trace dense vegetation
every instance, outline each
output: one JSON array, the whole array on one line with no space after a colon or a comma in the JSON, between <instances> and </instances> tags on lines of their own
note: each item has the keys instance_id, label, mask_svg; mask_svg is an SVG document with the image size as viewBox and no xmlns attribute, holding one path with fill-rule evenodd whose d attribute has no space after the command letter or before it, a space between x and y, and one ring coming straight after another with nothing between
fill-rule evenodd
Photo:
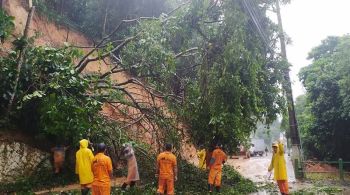
<instances>
[{"instance_id":1,"label":"dense vegetation","mask_svg":"<svg viewBox=\"0 0 350 195\"><path fill-rule=\"evenodd\" d=\"M330 159L335 160L339 158L350 160L350 156L347 150L350 146L349 144L350 133L349 129L350 121L350 92L350 70L349 66L350 44L350 36L346 35L342 37L329 37L322 42L322 44L312 50L309 54L309 59L312 60L312 64L302 69L299 76L307 91L306 96L297 97L297 111L300 129L302 135L303 145L309 157L316 157L320 159Z\"/></svg>"},{"instance_id":2,"label":"dense vegetation","mask_svg":"<svg viewBox=\"0 0 350 195\"><path fill-rule=\"evenodd\" d=\"M82 86L82 91L75 91L72 95L84 99L77 102L83 109L87 105L93 105L105 102L117 102L139 109L144 116L141 121L151 122L153 128L166 129L169 133L165 135L160 134L159 138L176 142L179 120L190 125L190 132L195 142L209 144L213 139L220 140L231 149L237 145L247 140L259 120L265 123L271 123L276 119L276 115L284 108L284 101L280 87L282 81L281 70L286 66L275 51L277 34L276 27L266 15L267 10L274 6L272 1L254 1L244 2L240 0L230 1L197 1L180 3L176 9L158 17L139 17L134 20L121 20L130 18L134 15L113 15L112 11L104 24L110 27L105 29L101 35L94 34L97 47L92 49L92 53L97 53L98 57L92 58L84 56L74 68L72 63L60 64L72 72L72 76L80 83L80 79L87 83L97 83L97 87L90 84ZM97 11L111 8L125 11L123 6L127 6L131 9L140 9L136 17L142 14L151 16L176 6L176 4L156 4L151 14L149 9L132 6L136 2L132 1L120 7L117 1L103 1L97 5L91 1L35 1L37 5L48 12L60 12L62 17L68 18L79 26L90 26L85 23L102 24L89 18L92 13L91 7L95 8L93 12L98 21L105 16L103 11ZM140 85L150 92L154 98L161 98L167 101L173 113L177 113L180 118L174 117L170 118L161 110L138 101L124 88L129 82ZM92 78L79 75L90 62L100 60L112 56L113 64L110 74L97 75L98 81L90 82ZM52 103L57 103L51 93L46 93L46 89L30 90L17 96L18 104L21 104L21 98L25 97L29 100L37 99L39 94L45 105ZM93 99L88 95L87 91L92 94L96 88L108 88L116 94L113 98ZM112 74L121 71L129 72L134 78L124 83L118 83L109 79ZM63 125L58 124L54 127L45 127L39 124L40 131L48 131L58 137L61 131L64 135ZM77 120L72 119L70 125L79 136L87 134L84 124L80 127L75 126ZM96 108L91 108L74 115L93 122L95 115L87 119L85 114L96 113ZM56 120L57 114L39 116L41 121ZM56 107L58 112L73 109L63 106L65 102L61 102L60 106ZM52 113L48 108L40 108L41 112ZM115 27L120 20L122 25ZM71 98L64 101L74 102ZM51 62L56 59L46 59Z\"/></svg>"},{"instance_id":3,"label":"dense vegetation","mask_svg":"<svg viewBox=\"0 0 350 195\"><path fill-rule=\"evenodd\" d=\"M14 17L10 16L9 16L2 10L0 10L0 37L1 43L3 43L5 39L9 37L11 33L14 29L14 22L13 24Z\"/></svg>"},{"instance_id":4,"label":"dense vegetation","mask_svg":"<svg viewBox=\"0 0 350 195\"><path fill-rule=\"evenodd\" d=\"M98 39L110 34L121 21L125 19L134 19L138 17L158 17L163 12L170 11L168 10L180 0L141 0L143 1L135 0L124 1L122 0L103 0L99 1L91 0L34 0L33 3L37 6L39 11L60 23L76 29L83 32L92 38Z\"/></svg>"}]
</instances>

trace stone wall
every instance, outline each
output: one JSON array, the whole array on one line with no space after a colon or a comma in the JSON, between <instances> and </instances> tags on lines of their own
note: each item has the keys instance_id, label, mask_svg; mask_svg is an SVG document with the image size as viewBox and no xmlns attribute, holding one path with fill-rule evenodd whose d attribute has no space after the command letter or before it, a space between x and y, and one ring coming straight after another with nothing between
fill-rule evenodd
<instances>
[{"instance_id":1,"label":"stone wall","mask_svg":"<svg viewBox=\"0 0 350 195\"><path fill-rule=\"evenodd\" d=\"M30 147L24 143L16 142L4 141L0 141L0 184L5 183L12 182L19 178L23 177L28 176L35 170L39 163L40 163L46 159L48 159L48 153L45 153L37 149Z\"/></svg>"}]
</instances>

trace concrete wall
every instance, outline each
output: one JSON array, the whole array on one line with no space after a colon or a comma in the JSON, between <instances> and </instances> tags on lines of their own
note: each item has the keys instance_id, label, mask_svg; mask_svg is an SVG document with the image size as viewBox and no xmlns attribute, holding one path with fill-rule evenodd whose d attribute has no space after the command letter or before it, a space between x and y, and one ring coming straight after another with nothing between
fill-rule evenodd
<instances>
[{"instance_id":1,"label":"concrete wall","mask_svg":"<svg viewBox=\"0 0 350 195\"><path fill-rule=\"evenodd\" d=\"M15 180L24 176L28 176L34 171L38 164L47 158L49 154L43 152L37 149L28 146L22 143L5 141L0 141L0 184L15 181Z\"/></svg>"}]
</instances>

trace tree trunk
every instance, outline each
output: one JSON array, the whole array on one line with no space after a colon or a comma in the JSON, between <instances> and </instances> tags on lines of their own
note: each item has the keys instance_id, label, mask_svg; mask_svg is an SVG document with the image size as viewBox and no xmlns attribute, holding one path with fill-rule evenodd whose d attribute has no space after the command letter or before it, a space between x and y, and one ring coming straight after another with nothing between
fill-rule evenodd
<instances>
[{"instance_id":1,"label":"tree trunk","mask_svg":"<svg viewBox=\"0 0 350 195\"><path fill-rule=\"evenodd\" d=\"M17 71L16 75L14 88L8 105L7 114L7 118L8 118L12 109L13 103L15 98L19 80L21 71L21 68L24 60L24 56L26 49L27 46L25 44L22 49L19 51L19 55L17 59ZM23 39L27 39L29 31L30 24L34 14L35 8L35 6L32 6L30 10L28 14L28 15L25 28L24 30Z\"/></svg>"}]
</instances>

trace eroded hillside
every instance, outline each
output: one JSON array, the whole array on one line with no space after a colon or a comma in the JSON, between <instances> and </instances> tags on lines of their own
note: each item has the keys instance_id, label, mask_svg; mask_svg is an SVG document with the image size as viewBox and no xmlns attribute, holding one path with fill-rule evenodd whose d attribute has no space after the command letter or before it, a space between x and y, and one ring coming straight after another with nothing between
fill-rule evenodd
<instances>
[{"instance_id":1,"label":"eroded hillside","mask_svg":"<svg viewBox=\"0 0 350 195\"><path fill-rule=\"evenodd\" d=\"M163 143L163 138L166 131L160 128L152 121L154 119L145 116L140 109L122 104L117 102L104 103L101 114L123 125L122 130L127 132L130 136L136 139L149 144L156 148ZM77 47L88 53L94 46L94 42L81 33L50 21L45 17L35 12L32 22L30 26L29 36L37 36L35 39L35 45L41 46L62 47L67 43L73 47ZM156 107L167 116L175 118L174 114L171 114L161 96L153 89L141 80L130 76L129 72L122 71L111 74L111 79L119 83L126 83L123 87L130 96L125 98L139 103L147 107ZM11 15L15 17L15 37L23 33L25 26L29 9L27 4L20 0L3 1L4 9ZM115 68L108 58L107 60L100 60L89 63L81 74L88 74L97 73L102 75L114 70ZM185 159L192 160L195 153L195 149L192 144L189 144L189 138L184 124L178 121L177 126L179 130L179 134L183 143L181 153ZM91 56L96 57L96 52ZM137 82L133 82L127 83L132 80ZM9 44L4 45L8 47Z\"/></svg>"}]
</instances>

